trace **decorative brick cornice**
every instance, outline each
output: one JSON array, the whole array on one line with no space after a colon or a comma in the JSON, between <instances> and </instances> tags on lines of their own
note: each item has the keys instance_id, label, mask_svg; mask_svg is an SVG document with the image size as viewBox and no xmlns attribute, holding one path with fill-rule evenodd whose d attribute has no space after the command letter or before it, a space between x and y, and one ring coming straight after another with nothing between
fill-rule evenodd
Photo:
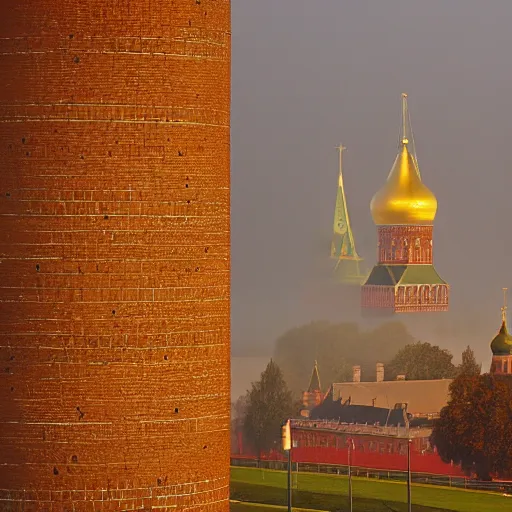
<instances>
[{"instance_id":1,"label":"decorative brick cornice","mask_svg":"<svg viewBox=\"0 0 512 512\"><path fill-rule=\"evenodd\" d=\"M380 264L432 264L433 260L433 226L421 226L397 225L395 226L378 226L378 250L377 258Z\"/></svg>"}]
</instances>

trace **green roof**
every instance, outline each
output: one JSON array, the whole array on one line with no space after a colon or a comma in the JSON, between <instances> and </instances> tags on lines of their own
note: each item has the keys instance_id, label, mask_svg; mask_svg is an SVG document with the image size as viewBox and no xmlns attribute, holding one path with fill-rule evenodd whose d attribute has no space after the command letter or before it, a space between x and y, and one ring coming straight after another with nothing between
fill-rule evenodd
<instances>
[{"instance_id":1,"label":"green roof","mask_svg":"<svg viewBox=\"0 0 512 512\"><path fill-rule=\"evenodd\" d=\"M407 285L410 284L447 284L438 274L433 265L409 265L402 275L399 284Z\"/></svg>"},{"instance_id":2,"label":"green roof","mask_svg":"<svg viewBox=\"0 0 512 512\"><path fill-rule=\"evenodd\" d=\"M378 264L373 269L365 284L368 285L387 286L406 285L416 285L429 284L433 285L446 283L438 274L433 265L384 265Z\"/></svg>"}]
</instances>

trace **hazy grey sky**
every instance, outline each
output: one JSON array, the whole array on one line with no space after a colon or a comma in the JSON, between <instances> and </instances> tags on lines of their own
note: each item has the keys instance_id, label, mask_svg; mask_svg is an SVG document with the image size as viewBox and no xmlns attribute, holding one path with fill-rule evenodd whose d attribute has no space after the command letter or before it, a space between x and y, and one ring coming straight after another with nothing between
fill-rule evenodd
<instances>
[{"instance_id":1,"label":"hazy grey sky","mask_svg":"<svg viewBox=\"0 0 512 512\"><path fill-rule=\"evenodd\" d=\"M269 346L277 334L292 326L318 319L347 320L357 311L357 300L329 284L328 273L331 228L337 181L337 155L334 147L341 141L346 147L344 167L350 212L358 250L371 265L375 260L376 235L368 207L372 196L384 182L395 158L400 120L400 94L407 91L422 179L437 195L439 206L435 226L435 265L452 287L452 311L415 322L416 317L408 317L412 332L421 339L447 344L456 351L470 342L480 358L489 358L489 344L499 325L502 286L512 287L511 271L512 171L512 1L508 0L372 0L233 0L232 207L232 317L234 350L246 344Z\"/></svg>"}]
</instances>

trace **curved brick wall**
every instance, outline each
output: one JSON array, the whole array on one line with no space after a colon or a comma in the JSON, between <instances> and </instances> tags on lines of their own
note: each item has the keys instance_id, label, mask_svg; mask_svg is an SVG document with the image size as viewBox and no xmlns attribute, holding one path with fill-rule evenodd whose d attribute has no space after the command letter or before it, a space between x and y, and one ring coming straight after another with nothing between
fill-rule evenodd
<instances>
[{"instance_id":1,"label":"curved brick wall","mask_svg":"<svg viewBox=\"0 0 512 512\"><path fill-rule=\"evenodd\" d=\"M164 510L228 510L229 446L229 146L230 64L230 0L1 0L0 7L0 507L1 511Z\"/></svg>"}]
</instances>

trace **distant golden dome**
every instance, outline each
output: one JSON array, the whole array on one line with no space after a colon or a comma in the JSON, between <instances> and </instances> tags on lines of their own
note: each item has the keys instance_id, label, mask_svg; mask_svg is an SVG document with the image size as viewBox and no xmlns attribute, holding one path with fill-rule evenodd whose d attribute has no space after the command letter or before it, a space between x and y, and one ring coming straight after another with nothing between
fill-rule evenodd
<instances>
[{"instance_id":1,"label":"distant golden dome","mask_svg":"<svg viewBox=\"0 0 512 512\"><path fill-rule=\"evenodd\" d=\"M376 225L429 225L433 224L437 208L437 200L433 193L422 183L417 166L408 150L408 140L403 138L401 151L398 155L384 187L374 195L370 206L373 219Z\"/></svg>"}]
</instances>

